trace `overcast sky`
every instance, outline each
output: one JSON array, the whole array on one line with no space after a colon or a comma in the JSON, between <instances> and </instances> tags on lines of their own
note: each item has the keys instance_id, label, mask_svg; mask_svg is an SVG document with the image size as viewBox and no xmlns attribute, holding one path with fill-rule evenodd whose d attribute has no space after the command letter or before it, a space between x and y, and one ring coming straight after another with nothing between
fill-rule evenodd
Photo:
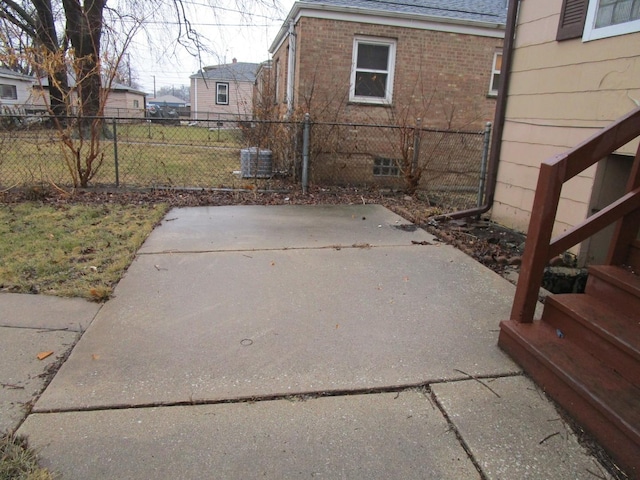
<instances>
[{"instance_id":1,"label":"overcast sky","mask_svg":"<svg viewBox=\"0 0 640 480\"><path fill-rule=\"evenodd\" d=\"M155 88L189 85L189 76L197 71L201 64L205 66L231 62L234 57L240 62L253 62L258 63L269 58L268 49L295 0L278 0L279 8L259 5L255 1L249 0L249 11L241 14L234 0L215 0L219 8L213 9L195 0L188 0L193 29L205 38L211 52L203 53L201 60L186 51L174 41L177 21L166 17L162 22L148 24L147 30L151 36L163 41L152 43L166 45L166 49L150 49L147 35L137 35L130 49L129 59L133 75L144 91L153 94L155 76Z\"/></svg>"}]
</instances>

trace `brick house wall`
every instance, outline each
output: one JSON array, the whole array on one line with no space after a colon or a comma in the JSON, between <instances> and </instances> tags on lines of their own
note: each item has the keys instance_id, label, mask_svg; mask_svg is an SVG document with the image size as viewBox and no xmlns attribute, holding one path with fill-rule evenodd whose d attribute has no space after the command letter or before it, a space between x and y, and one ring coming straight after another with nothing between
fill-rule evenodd
<instances>
[{"instance_id":1,"label":"brick house wall","mask_svg":"<svg viewBox=\"0 0 640 480\"><path fill-rule=\"evenodd\" d=\"M494 54L502 48L503 39L472 35L307 17L301 17L296 26L297 41L294 104L297 109L309 108L311 112L321 110L335 112L337 120L347 122L390 122L394 116L405 115L412 121L419 116L423 119L423 125L439 128L483 129L485 122L493 120L496 98L488 95ZM378 37L397 41L393 103L388 106L349 103L349 88L354 36ZM278 93L279 105L286 105L286 83L288 63L288 45L285 41L273 55L273 64L279 63Z\"/></svg>"},{"instance_id":2,"label":"brick house wall","mask_svg":"<svg viewBox=\"0 0 640 480\"><path fill-rule=\"evenodd\" d=\"M430 128L482 131L487 121L493 120L497 96L489 94L495 53L501 52L503 38L349 21L301 16L296 23L296 51L294 85L294 115L300 118L305 111L311 114L312 121L413 126L417 118L421 119L423 127ZM399 159L400 153L400 132L387 131L384 139L371 130L370 138L351 132L342 132L338 149L323 152L320 145L314 163L312 181L336 180L335 171L349 169L358 174L344 180L348 183L372 183L402 186L402 178L383 178L373 176L375 158ZM354 41L355 36L395 40L396 44L393 95L391 104L380 105L352 102L349 98ZM277 107L281 117L287 112L286 92L289 46L285 40L274 53L272 74L278 76L274 83L277 88ZM438 168L435 162L451 160L441 156L437 159L420 159ZM481 157L480 147L474 144L472 156ZM335 150L361 153L346 156ZM424 148L420 153L426 155L434 148ZM430 179L423 177L422 186ZM445 171L449 166L440 166Z\"/></svg>"}]
</instances>

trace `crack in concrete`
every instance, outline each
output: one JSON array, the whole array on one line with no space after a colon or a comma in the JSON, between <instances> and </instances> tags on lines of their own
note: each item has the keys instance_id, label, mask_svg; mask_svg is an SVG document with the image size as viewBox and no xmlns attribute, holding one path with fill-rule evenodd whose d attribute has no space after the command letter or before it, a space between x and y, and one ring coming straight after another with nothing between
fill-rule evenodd
<instances>
[{"instance_id":1,"label":"crack in concrete","mask_svg":"<svg viewBox=\"0 0 640 480\"><path fill-rule=\"evenodd\" d=\"M304 401L322 398L362 395L369 395L385 393L398 393L423 389L430 391L431 385L481 379L493 379L522 376L523 372L507 372L509 373L497 374L479 375L472 378L468 377L432 380L425 382L412 383L392 386L352 389L321 390L303 391L295 393L258 395L212 400L200 399L192 399L180 401L162 402L155 402L132 404L97 405L84 407L44 409L40 410L36 408L31 413L36 414L65 413L133 409L155 408L162 407L197 406L227 404L253 403L282 400L299 401Z\"/></svg>"}]
</instances>

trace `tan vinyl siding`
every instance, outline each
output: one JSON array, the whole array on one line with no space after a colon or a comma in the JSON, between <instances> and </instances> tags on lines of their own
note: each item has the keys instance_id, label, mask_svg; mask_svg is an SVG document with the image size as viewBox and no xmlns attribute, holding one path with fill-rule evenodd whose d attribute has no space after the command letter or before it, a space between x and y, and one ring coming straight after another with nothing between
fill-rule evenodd
<instances>
[{"instance_id":1,"label":"tan vinyl siding","mask_svg":"<svg viewBox=\"0 0 640 480\"><path fill-rule=\"evenodd\" d=\"M528 225L540 163L550 157L576 145L601 128L633 109L640 100L640 32L583 43L580 38L557 42L556 36L562 0L538 0L521 4L506 115L496 193L492 216L495 221L525 231ZM565 185L553 234L558 234L584 219L588 213L596 169L595 165ZM627 145L619 153L635 153L635 145Z\"/></svg>"},{"instance_id":2,"label":"tan vinyl siding","mask_svg":"<svg viewBox=\"0 0 640 480\"><path fill-rule=\"evenodd\" d=\"M208 80L206 81L201 78L196 79L192 79L191 94L191 98L192 118L201 120L208 119L215 119L217 115L228 116L240 116L244 117L252 115L253 106L252 102L253 96L253 83L244 81L242 82L230 80ZM229 83L228 97L228 105L224 105L216 104L216 83Z\"/></svg>"}]
</instances>

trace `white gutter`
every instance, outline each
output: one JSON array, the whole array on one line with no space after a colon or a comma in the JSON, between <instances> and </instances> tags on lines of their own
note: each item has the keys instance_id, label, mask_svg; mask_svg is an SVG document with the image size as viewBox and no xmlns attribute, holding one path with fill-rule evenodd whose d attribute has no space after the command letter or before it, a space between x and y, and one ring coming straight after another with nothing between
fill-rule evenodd
<instances>
[{"instance_id":1,"label":"white gutter","mask_svg":"<svg viewBox=\"0 0 640 480\"><path fill-rule=\"evenodd\" d=\"M287 72L286 97L287 99L287 118L290 118L293 113L293 105L295 73L296 43L295 23L292 20L289 24L289 32L288 36L289 42L289 48Z\"/></svg>"},{"instance_id":2,"label":"white gutter","mask_svg":"<svg viewBox=\"0 0 640 480\"><path fill-rule=\"evenodd\" d=\"M198 121L198 91L197 86L198 78L195 78L194 87L194 101L195 105L194 116L194 120Z\"/></svg>"}]
</instances>

